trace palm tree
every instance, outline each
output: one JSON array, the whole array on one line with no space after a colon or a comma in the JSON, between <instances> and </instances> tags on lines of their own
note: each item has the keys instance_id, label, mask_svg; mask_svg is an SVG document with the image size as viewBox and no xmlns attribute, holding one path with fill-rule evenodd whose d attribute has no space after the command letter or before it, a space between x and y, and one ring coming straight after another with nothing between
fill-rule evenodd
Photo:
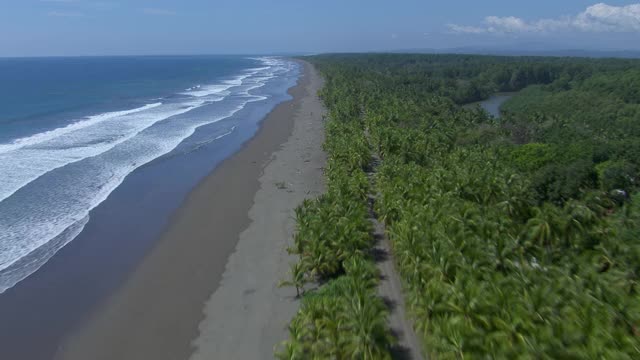
<instances>
[{"instance_id":1,"label":"palm tree","mask_svg":"<svg viewBox=\"0 0 640 360\"><path fill-rule=\"evenodd\" d=\"M307 270L302 262L298 262L291 264L290 268L291 280L285 281L281 281L278 286L294 286L296 290L296 296L298 299L301 295L300 289L304 289L304 287L307 282Z\"/></svg>"},{"instance_id":2,"label":"palm tree","mask_svg":"<svg viewBox=\"0 0 640 360\"><path fill-rule=\"evenodd\" d=\"M379 298L371 297L369 293L357 291L352 293L346 309L347 319L346 325L350 330L345 341L345 345L346 353L349 358L370 359L390 359L389 349L393 341L386 324L386 311L385 306Z\"/></svg>"},{"instance_id":3,"label":"palm tree","mask_svg":"<svg viewBox=\"0 0 640 360\"><path fill-rule=\"evenodd\" d=\"M524 235L525 239L533 245L543 246L549 249L558 244L560 240L565 236L563 229L567 228L561 224L561 215L556 207L545 203L541 208L534 208L534 217L530 218L527 222Z\"/></svg>"}]
</instances>

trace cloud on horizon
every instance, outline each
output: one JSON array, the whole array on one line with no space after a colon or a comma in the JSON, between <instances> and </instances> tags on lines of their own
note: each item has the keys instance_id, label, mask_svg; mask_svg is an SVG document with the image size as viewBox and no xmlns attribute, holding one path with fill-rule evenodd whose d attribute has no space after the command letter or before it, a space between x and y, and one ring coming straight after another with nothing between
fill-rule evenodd
<instances>
[{"instance_id":1,"label":"cloud on horizon","mask_svg":"<svg viewBox=\"0 0 640 360\"><path fill-rule=\"evenodd\" d=\"M446 25L450 32L458 34L502 34L525 33L548 33L560 31L595 32L640 32L640 3L623 6L613 6L603 3L599 3L588 7L577 15L558 18L551 18L529 21L513 16L504 17L490 16L485 17L483 26L473 26L453 24Z\"/></svg>"}]
</instances>

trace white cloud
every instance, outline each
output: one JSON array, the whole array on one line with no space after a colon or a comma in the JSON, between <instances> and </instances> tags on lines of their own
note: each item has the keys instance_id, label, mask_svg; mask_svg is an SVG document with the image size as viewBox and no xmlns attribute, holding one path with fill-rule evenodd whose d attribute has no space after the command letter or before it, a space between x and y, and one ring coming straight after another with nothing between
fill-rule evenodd
<instances>
[{"instance_id":1,"label":"white cloud","mask_svg":"<svg viewBox=\"0 0 640 360\"><path fill-rule=\"evenodd\" d=\"M453 24L448 25L449 30L454 33L480 34L485 33L503 34L508 33L545 33L559 31L604 32L640 32L640 3L623 6L612 6L603 3L599 3L588 7L582 12L574 16L548 19L541 19L529 22L514 16L505 17L489 16L484 19L484 26L469 26Z\"/></svg>"},{"instance_id":2,"label":"white cloud","mask_svg":"<svg viewBox=\"0 0 640 360\"><path fill-rule=\"evenodd\" d=\"M453 24L448 24L447 26L452 32L457 33L466 33L477 34L484 33L488 32L488 30L484 28L480 27L468 26Z\"/></svg>"},{"instance_id":3,"label":"white cloud","mask_svg":"<svg viewBox=\"0 0 640 360\"><path fill-rule=\"evenodd\" d=\"M619 7L607 5L608 4L600 3L589 7L584 12L580 14L573 20L572 25L577 28L588 31L640 31L640 3L633 4Z\"/></svg>"},{"instance_id":4,"label":"white cloud","mask_svg":"<svg viewBox=\"0 0 640 360\"><path fill-rule=\"evenodd\" d=\"M531 25L527 24L523 19L511 16L507 17L502 17L490 16L485 19L485 23L493 29L503 29L507 32L515 32L528 31L531 29Z\"/></svg>"},{"instance_id":5,"label":"white cloud","mask_svg":"<svg viewBox=\"0 0 640 360\"><path fill-rule=\"evenodd\" d=\"M53 17L80 17L84 16L84 14L80 12L70 11L51 11L46 15Z\"/></svg>"},{"instance_id":6,"label":"white cloud","mask_svg":"<svg viewBox=\"0 0 640 360\"><path fill-rule=\"evenodd\" d=\"M145 8L141 10L146 14L151 15L158 15L169 16L176 15L176 12L175 12L171 10L156 8Z\"/></svg>"}]
</instances>

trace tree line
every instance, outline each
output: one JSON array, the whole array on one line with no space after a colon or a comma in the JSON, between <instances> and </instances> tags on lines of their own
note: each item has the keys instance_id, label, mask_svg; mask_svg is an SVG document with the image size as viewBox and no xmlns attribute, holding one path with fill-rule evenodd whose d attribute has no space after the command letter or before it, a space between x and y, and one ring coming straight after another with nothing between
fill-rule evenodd
<instances>
[{"instance_id":1,"label":"tree line","mask_svg":"<svg viewBox=\"0 0 640 360\"><path fill-rule=\"evenodd\" d=\"M371 191L380 194L376 210L386 224L396 263L400 270L413 320L424 344L424 353L435 358L602 358L631 359L640 356L640 304L637 285L640 268L640 196L638 192L640 62L634 60L515 57L450 55L357 54L353 55L323 55L306 58L319 69L327 81L321 95L329 111L327 138L329 192L318 199L305 202L298 212L298 227L293 252L299 254L301 279L325 284L303 296L301 309L291 325L291 337L281 355L285 358L386 358L392 340L384 323L385 311L374 291L377 276L367 249L371 247L364 194ZM495 92L522 90L503 107L505 116L496 120L479 108L467 109L459 105L481 99ZM371 150L383 159L372 190L363 175Z\"/></svg>"}]
</instances>

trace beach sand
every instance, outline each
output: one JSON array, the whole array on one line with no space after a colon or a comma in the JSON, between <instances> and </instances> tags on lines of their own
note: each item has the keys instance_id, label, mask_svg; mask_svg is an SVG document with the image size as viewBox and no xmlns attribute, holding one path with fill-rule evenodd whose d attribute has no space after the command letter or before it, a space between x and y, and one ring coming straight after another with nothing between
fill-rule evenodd
<instances>
[{"instance_id":1,"label":"beach sand","mask_svg":"<svg viewBox=\"0 0 640 360\"><path fill-rule=\"evenodd\" d=\"M312 67L305 63L303 74L297 85L288 91L295 98L277 106L266 118L257 134L237 153L225 161L197 186L174 216L168 229L126 282L93 316L60 347L56 359L96 360L258 359L273 359L273 346L287 337L286 326L298 307L294 288L278 288L278 282L287 277L289 263L293 261L285 251L291 242L295 224L294 209L304 198L316 196L324 190L322 168L326 162L321 147L323 140L323 107L316 94L322 85L321 79Z\"/></svg>"}]
</instances>

